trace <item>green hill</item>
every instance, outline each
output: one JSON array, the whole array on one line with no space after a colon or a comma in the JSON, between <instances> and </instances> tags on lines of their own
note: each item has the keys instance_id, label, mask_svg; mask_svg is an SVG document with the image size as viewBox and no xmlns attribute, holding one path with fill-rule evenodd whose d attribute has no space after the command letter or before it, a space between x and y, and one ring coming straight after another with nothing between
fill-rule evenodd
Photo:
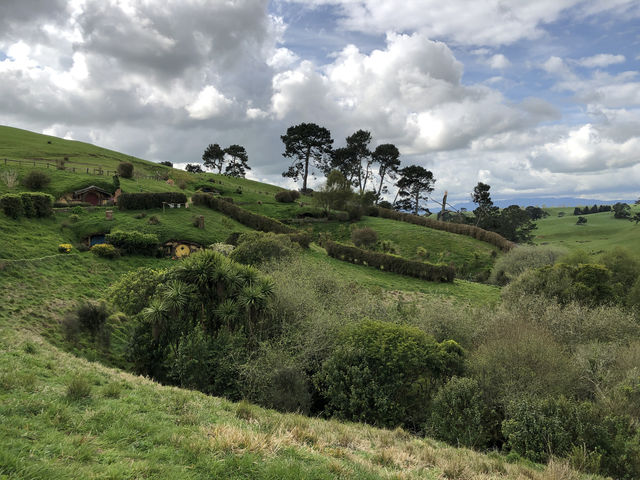
<instances>
[{"instance_id":1,"label":"green hill","mask_svg":"<svg viewBox=\"0 0 640 480\"><path fill-rule=\"evenodd\" d=\"M129 255L111 260L97 257L81 247L86 236L118 229L156 234L161 242L174 239L207 245L224 241L233 233L248 231L246 226L214 210L193 206L179 209L113 212L113 220L107 220L103 206L78 211L58 210L51 219L12 219L0 214L0 478L282 478L319 479L340 478L559 479L596 478L574 472L566 461L551 460L546 466L496 452L485 454L454 447L398 429L394 430L275 412L243 402L235 403L186 389L164 386L124 372L131 367L125 354L132 327L125 315L109 316L110 335L108 343L64 330L70 312L87 300L109 299L108 288L124 274L138 268L169 269L181 263L172 259ZM329 258L321 247L314 244L289 264L272 270L282 294L278 308L302 325L309 309L314 311L313 321L344 323L363 316L433 329L439 341L456 337L466 350L476 349L495 325L488 320L500 302L500 288L459 279L452 283L431 283ZM281 187L211 174L190 174L83 143L64 140L0 126L0 194L24 191L20 181L31 170L47 171L52 181L44 190L57 197L88 185L112 181L107 172L123 161L133 162L137 174L120 182L124 192L182 191L189 196L204 185L211 186L245 209L285 221L316 234L327 230L340 240L349 240L349 224L315 222L298 224L298 215L315 211L310 197L301 197L300 203L280 204L273 198ZM386 219L366 217L353 225L372 227L382 239L394 242L403 258L416 259L418 246L428 251L428 260L465 265L469 274L489 269L499 252L489 245L470 238ZM282 344L264 344L250 353L278 363L284 352L301 350L314 338L300 338L301 344L286 344L296 337L282 335ZM331 336L321 323L307 326L313 334ZM61 242L75 245L70 254L57 254ZM15 186L4 182L6 172L17 173ZM204 230L192 224L195 216L205 217ZM494 320L502 329L504 311ZM323 351L304 353L312 357Z\"/></svg>"},{"instance_id":2,"label":"green hill","mask_svg":"<svg viewBox=\"0 0 640 480\"><path fill-rule=\"evenodd\" d=\"M572 251L583 250L593 256L616 247L630 247L636 244L640 236L640 226L631 221L614 218L613 212L605 212L586 215L587 223L583 225L576 225L578 217L573 215L573 208L550 208L546 210L551 216L536 221L537 227L534 240L536 244L546 244L562 246ZM640 212L640 205L632 205L632 213ZM640 259L640 253L637 248L629 250Z\"/></svg>"}]
</instances>

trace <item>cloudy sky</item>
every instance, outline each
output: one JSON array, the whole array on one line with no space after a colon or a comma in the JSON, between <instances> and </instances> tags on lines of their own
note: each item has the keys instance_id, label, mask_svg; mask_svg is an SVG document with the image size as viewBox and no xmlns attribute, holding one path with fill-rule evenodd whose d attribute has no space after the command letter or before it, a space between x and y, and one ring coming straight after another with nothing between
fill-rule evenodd
<instances>
[{"instance_id":1,"label":"cloudy sky","mask_svg":"<svg viewBox=\"0 0 640 480\"><path fill-rule=\"evenodd\" d=\"M288 166L280 137L290 125L312 121L330 129L337 148L346 137L358 129L370 130L375 144L395 143L401 151L403 164L421 164L435 173L437 195L447 188L452 198L465 201L478 180L491 184L494 198L577 196L605 199L636 198L640 193L640 2L636 0L189 0L0 0L0 124L81 140L156 161L168 160L178 164L199 162L207 143L242 144L248 150L253 179L294 186L280 175Z\"/></svg>"}]
</instances>

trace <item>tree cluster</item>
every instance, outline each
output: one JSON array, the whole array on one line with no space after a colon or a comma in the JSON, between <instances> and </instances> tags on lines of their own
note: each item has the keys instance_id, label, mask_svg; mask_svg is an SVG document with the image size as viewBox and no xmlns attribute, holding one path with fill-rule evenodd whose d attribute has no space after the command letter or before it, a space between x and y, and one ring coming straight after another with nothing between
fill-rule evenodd
<instances>
[{"instance_id":1,"label":"tree cluster","mask_svg":"<svg viewBox=\"0 0 640 480\"><path fill-rule=\"evenodd\" d=\"M575 207L574 210L573 215L577 216L581 215L585 215L597 213L608 212L612 211L612 207L609 205L601 205L599 206L595 204L591 207L586 206L582 208L580 207Z\"/></svg>"},{"instance_id":2,"label":"tree cluster","mask_svg":"<svg viewBox=\"0 0 640 480\"><path fill-rule=\"evenodd\" d=\"M222 174L222 167L226 165L224 174L235 177L245 177L246 171L251 169L248 164L248 156L244 147L240 145L234 144L224 149L217 144L209 144L203 153L202 158L204 167L213 170L217 170L217 174Z\"/></svg>"}]
</instances>

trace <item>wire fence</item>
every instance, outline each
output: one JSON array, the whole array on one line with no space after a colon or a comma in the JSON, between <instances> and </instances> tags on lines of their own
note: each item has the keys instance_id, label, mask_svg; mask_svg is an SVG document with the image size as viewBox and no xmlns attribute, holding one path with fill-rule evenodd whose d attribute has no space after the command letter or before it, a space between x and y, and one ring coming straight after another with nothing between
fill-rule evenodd
<instances>
[{"instance_id":1,"label":"wire fence","mask_svg":"<svg viewBox=\"0 0 640 480\"><path fill-rule=\"evenodd\" d=\"M6 167L13 163L30 166L46 168L47 169L52 168L74 173L88 174L100 176L112 176L118 174L117 170L108 170L99 165L87 163L66 161L62 162L57 162L51 163L51 160L33 158L35 159L22 160L5 158L1 161ZM163 175L158 174L154 175L135 175L139 179L149 179L163 181Z\"/></svg>"}]
</instances>

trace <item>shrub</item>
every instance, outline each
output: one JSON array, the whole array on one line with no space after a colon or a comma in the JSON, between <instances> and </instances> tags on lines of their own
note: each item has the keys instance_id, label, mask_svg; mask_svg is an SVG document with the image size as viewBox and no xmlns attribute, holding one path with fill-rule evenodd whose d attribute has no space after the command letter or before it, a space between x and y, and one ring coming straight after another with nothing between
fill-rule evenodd
<instances>
[{"instance_id":1,"label":"shrub","mask_svg":"<svg viewBox=\"0 0 640 480\"><path fill-rule=\"evenodd\" d=\"M141 312L143 308L147 306L150 298L155 294L157 286L164 280L166 270L156 270L146 267L142 267L124 274L109 288L107 297L111 299L114 305L118 307L121 311L129 315L135 315Z\"/></svg>"},{"instance_id":2,"label":"shrub","mask_svg":"<svg viewBox=\"0 0 640 480\"><path fill-rule=\"evenodd\" d=\"M396 244L392 241L390 240L384 240L380 242L378 246L379 250L385 253L393 254L397 254L398 252L398 248Z\"/></svg>"},{"instance_id":3,"label":"shrub","mask_svg":"<svg viewBox=\"0 0 640 480\"><path fill-rule=\"evenodd\" d=\"M501 285L505 285L512 281L528 269L533 269L542 267L546 265L553 265L560 258L566 254L566 250L560 247L548 246L538 246L520 245L505 254L496 260L489 279L490 283Z\"/></svg>"},{"instance_id":4,"label":"shrub","mask_svg":"<svg viewBox=\"0 0 640 480\"><path fill-rule=\"evenodd\" d=\"M408 260L398 256L363 250L356 247L345 245L326 239L323 245L329 256L345 261L356 264L362 264L403 275L419 278L430 281L445 282L453 282L455 275L455 267L447 265L439 265Z\"/></svg>"},{"instance_id":5,"label":"shrub","mask_svg":"<svg viewBox=\"0 0 640 480\"><path fill-rule=\"evenodd\" d=\"M105 303L103 302L94 302L90 301L80 305L76 310L76 314L79 326L84 330L89 332L93 339L102 330L105 325L106 321L109 316L109 312Z\"/></svg>"},{"instance_id":6,"label":"shrub","mask_svg":"<svg viewBox=\"0 0 640 480\"><path fill-rule=\"evenodd\" d=\"M174 192L162 192L160 193L122 193L118 199L118 207L122 210L140 210L147 209L162 208L163 203L187 203L187 198L184 193Z\"/></svg>"},{"instance_id":7,"label":"shrub","mask_svg":"<svg viewBox=\"0 0 640 480\"><path fill-rule=\"evenodd\" d=\"M576 222L576 225L583 225L587 224L587 218L582 216L579 216Z\"/></svg>"},{"instance_id":8,"label":"shrub","mask_svg":"<svg viewBox=\"0 0 640 480\"><path fill-rule=\"evenodd\" d=\"M120 162L117 168L118 175L122 177L123 178L130 179L133 177L134 167L132 163L130 162Z\"/></svg>"},{"instance_id":9,"label":"shrub","mask_svg":"<svg viewBox=\"0 0 640 480\"><path fill-rule=\"evenodd\" d=\"M321 392L327 399L327 412L351 421L361 421L379 426L390 427L402 426L415 430L422 428L428 411L424 408L436 387L448 377L461 372L464 354L462 348L452 340L439 343L417 328L385 322L366 321L350 327L343 332L336 348L323 365L317 377Z\"/></svg>"},{"instance_id":10,"label":"shrub","mask_svg":"<svg viewBox=\"0 0 640 480\"><path fill-rule=\"evenodd\" d=\"M11 189L15 187L18 183L18 173L13 170L3 170L0 174L0 179L7 187Z\"/></svg>"},{"instance_id":11,"label":"shrub","mask_svg":"<svg viewBox=\"0 0 640 480\"><path fill-rule=\"evenodd\" d=\"M69 217L69 221L72 223L77 223L79 221L80 217L76 214L71 214Z\"/></svg>"},{"instance_id":12,"label":"shrub","mask_svg":"<svg viewBox=\"0 0 640 480\"><path fill-rule=\"evenodd\" d=\"M376 243L378 239L378 235L376 231L368 227L361 228L355 228L351 233L351 241L358 247L367 247L369 248Z\"/></svg>"},{"instance_id":13,"label":"shrub","mask_svg":"<svg viewBox=\"0 0 640 480\"><path fill-rule=\"evenodd\" d=\"M34 170L29 172L22 182L24 186L31 190L40 190L49 185L51 180L49 176L45 172Z\"/></svg>"},{"instance_id":14,"label":"shrub","mask_svg":"<svg viewBox=\"0 0 640 480\"><path fill-rule=\"evenodd\" d=\"M102 244L98 244L91 247L90 251L94 254L100 257L112 259L116 258L120 256L119 250L112 245L107 243Z\"/></svg>"},{"instance_id":15,"label":"shrub","mask_svg":"<svg viewBox=\"0 0 640 480\"><path fill-rule=\"evenodd\" d=\"M292 203L296 201L300 196L300 192L293 190L287 190L283 191L275 193L275 200L282 203Z\"/></svg>"},{"instance_id":16,"label":"shrub","mask_svg":"<svg viewBox=\"0 0 640 480\"><path fill-rule=\"evenodd\" d=\"M58 252L66 254L71 252L72 248L73 248L71 244L62 244L58 245Z\"/></svg>"},{"instance_id":17,"label":"shrub","mask_svg":"<svg viewBox=\"0 0 640 480\"><path fill-rule=\"evenodd\" d=\"M148 223L148 224L152 225L156 225L160 224L160 220L159 219L156 215L153 215L149 218Z\"/></svg>"},{"instance_id":18,"label":"shrub","mask_svg":"<svg viewBox=\"0 0 640 480\"><path fill-rule=\"evenodd\" d=\"M279 235L272 233L263 233L253 232L243 234L239 237L237 246L229 256L233 260L248 265L257 265L272 260L280 259L291 256L294 251L292 247L291 239L286 235Z\"/></svg>"},{"instance_id":19,"label":"shrub","mask_svg":"<svg viewBox=\"0 0 640 480\"><path fill-rule=\"evenodd\" d=\"M265 232L282 233L298 233L298 231L285 225L278 221L268 217L250 212L239 207L229 202L224 198L216 197L210 194L204 193L195 193L192 197L193 205L202 205L225 214L231 217L237 221L253 229Z\"/></svg>"},{"instance_id":20,"label":"shrub","mask_svg":"<svg viewBox=\"0 0 640 480\"><path fill-rule=\"evenodd\" d=\"M357 221L361 220L361 219L364 214L364 208L361 204L357 203L348 203L346 209L347 207L348 221Z\"/></svg>"},{"instance_id":21,"label":"shrub","mask_svg":"<svg viewBox=\"0 0 640 480\"><path fill-rule=\"evenodd\" d=\"M111 244L115 247L126 253L133 254L154 255L158 252L159 242L157 235L153 234L147 234L136 231L131 231L127 232L123 231L117 231L107 234L105 237L106 242Z\"/></svg>"},{"instance_id":22,"label":"shrub","mask_svg":"<svg viewBox=\"0 0 640 480\"><path fill-rule=\"evenodd\" d=\"M477 380L470 378L463 378L454 376L439 389L432 402L430 419L427 428L434 436L451 444L471 448L485 446L489 438L487 424L489 414L488 409L483 400L481 390Z\"/></svg>"},{"instance_id":23,"label":"shrub","mask_svg":"<svg viewBox=\"0 0 640 480\"><path fill-rule=\"evenodd\" d=\"M84 208L82 206L76 205L78 206L74 206L71 210L72 213L76 215L83 215L85 212Z\"/></svg>"},{"instance_id":24,"label":"shrub","mask_svg":"<svg viewBox=\"0 0 640 480\"><path fill-rule=\"evenodd\" d=\"M227 257L232 253L235 247L233 245L225 243L215 243L210 245L209 245L208 249L209 248L215 252L219 253Z\"/></svg>"},{"instance_id":25,"label":"shrub","mask_svg":"<svg viewBox=\"0 0 640 480\"><path fill-rule=\"evenodd\" d=\"M76 375L71 379L67 385L66 396L69 400L74 401L78 401L90 397L91 393L91 385L85 376Z\"/></svg>"},{"instance_id":26,"label":"shrub","mask_svg":"<svg viewBox=\"0 0 640 480\"><path fill-rule=\"evenodd\" d=\"M22 199L20 194L5 194L0 197L0 205L4 213L8 216L14 219L18 218L24 214L24 208Z\"/></svg>"}]
</instances>

